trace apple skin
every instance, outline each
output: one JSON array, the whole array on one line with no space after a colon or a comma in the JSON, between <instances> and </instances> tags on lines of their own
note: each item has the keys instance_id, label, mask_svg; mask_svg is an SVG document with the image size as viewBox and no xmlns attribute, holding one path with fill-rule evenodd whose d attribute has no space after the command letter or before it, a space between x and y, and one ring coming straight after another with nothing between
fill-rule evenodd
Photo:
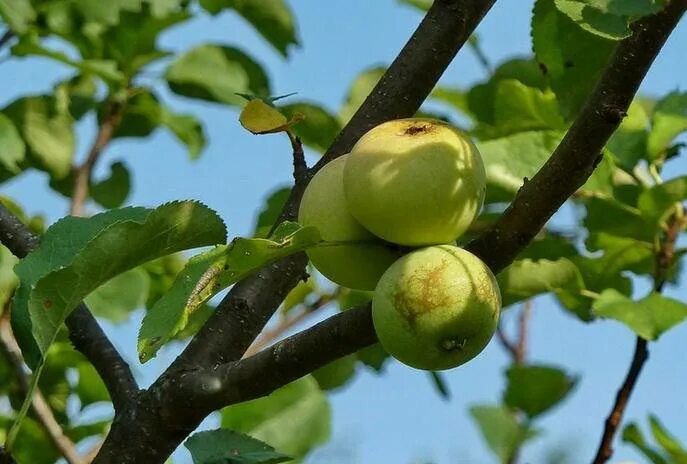
<instances>
[{"instance_id":1,"label":"apple skin","mask_svg":"<svg viewBox=\"0 0 687 464\"><path fill-rule=\"evenodd\" d=\"M456 128L438 120L422 118L392 120L371 129L355 144L347 160L344 172L344 189L350 212L365 228L386 241L409 246L420 246L453 242L466 231L482 207L486 188L486 174L480 154L467 135Z\"/></svg>"},{"instance_id":2,"label":"apple skin","mask_svg":"<svg viewBox=\"0 0 687 464\"><path fill-rule=\"evenodd\" d=\"M356 221L348 211L343 190L343 170L348 155L344 155L330 162L317 172L306 188L301 201L298 217L298 223L308 226L317 226L324 241L359 241L363 243L348 245L317 247L307 250L308 257L317 270L330 280L345 287L361 290L373 290L381 276L392 263L402 255L400 247L393 247L377 238Z\"/></svg>"},{"instance_id":3,"label":"apple skin","mask_svg":"<svg viewBox=\"0 0 687 464\"><path fill-rule=\"evenodd\" d=\"M389 354L408 366L425 370L443 370L456 367L474 358L486 347L496 330L501 308L501 297L497 282L492 272L480 259L467 251L451 245L439 245L416 250L399 259L385 272L378 284L373 297L372 310L373 323L381 344Z\"/></svg>"}]
</instances>

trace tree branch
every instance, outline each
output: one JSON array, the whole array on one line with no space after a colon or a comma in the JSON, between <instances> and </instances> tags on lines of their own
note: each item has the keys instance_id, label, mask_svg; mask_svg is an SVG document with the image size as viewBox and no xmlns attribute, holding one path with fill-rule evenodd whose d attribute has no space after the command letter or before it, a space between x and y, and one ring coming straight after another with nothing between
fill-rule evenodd
<instances>
[{"instance_id":1,"label":"tree branch","mask_svg":"<svg viewBox=\"0 0 687 464\"><path fill-rule=\"evenodd\" d=\"M94 141L84 162L74 169L74 188L70 206L70 214L74 216L82 216L84 204L88 198L91 179L92 171L100 155L111 139L115 131L121 120L123 109L123 104L110 100L106 103L105 112L105 116L100 125Z\"/></svg>"},{"instance_id":2,"label":"tree branch","mask_svg":"<svg viewBox=\"0 0 687 464\"><path fill-rule=\"evenodd\" d=\"M514 260L549 219L561 206L589 177L600 160L603 148L627 112L629 105L652 63L673 29L683 15L687 4L687 0L672 0L663 11L636 22L632 25L633 34L619 43L594 90L562 141L548 160L535 176L523 185L512 203L496 223L485 233L465 247L486 262L495 273L499 272Z\"/></svg>"},{"instance_id":3,"label":"tree branch","mask_svg":"<svg viewBox=\"0 0 687 464\"><path fill-rule=\"evenodd\" d=\"M623 382L617 393L613 406L605 421L603 434L592 464L602 464L608 461L613 453L613 441L621 422L625 410L643 367L649 356L646 340L636 336L635 348L630 366ZM675 245L679 234L686 224L687 220L684 215L684 208L679 204L680 213L671 215L668 221L668 225L665 235L661 241L661 245L656 255L654 279L654 292L661 292L664 286L668 272L673 263L674 257Z\"/></svg>"},{"instance_id":4,"label":"tree branch","mask_svg":"<svg viewBox=\"0 0 687 464\"><path fill-rule=\"evenodd\" d=\"M184 398L189 399L207 411L215 410L228 405L261 397L267 395L276 389L309 373L325 365L334 360L377 342L377 337L373 328L369 304L339 313L305 330L283 340L253 356L224 365L204 373L192 372L188 373L186 379L179 379L185 388L179 392L179 399Z\"/></svg>"},{"instance_id":5,"label":"tree branch","mask_svg":"<svg viewBox=\"0 0 687 464\"><path fill-rule=\"evenodd\" d=\"M115 410L119 411L132 402L139 389L128 365L114 347L86 306L82 303L71 312L65 322L69 330L69 336L74 348L81 352L92 364L104 382L111 396ZM0 203L0 242L19 258L26 256L38 243L38 238L15 216L5 206Z\"/></svg>"},{"instance_id":6,"label":"tree branch","mask_svg":"<svg viewBox=\"0 0 687 464\"><path fill-rule=\"evenodd\" d=\"M86 464L77 451L74 443L65 435L63 430L55 418L49 404L37 387L33 394L32 407L38 422L61 454L69 464ZM22 393L27 396L29 389L29 376L25 370L22 355L18 345L12 334L9 323L8 312L0 316L0 349L17 376Z\"/></svg>"}]
</instances>

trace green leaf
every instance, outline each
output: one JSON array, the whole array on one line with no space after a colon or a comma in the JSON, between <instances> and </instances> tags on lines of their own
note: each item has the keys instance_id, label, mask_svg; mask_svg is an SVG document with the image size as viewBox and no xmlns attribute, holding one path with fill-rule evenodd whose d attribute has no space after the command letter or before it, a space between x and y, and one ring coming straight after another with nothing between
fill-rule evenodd
<instances>
[{"instance_id":1,"label":"green leaf","mask_svg":"<svg viewBox=\"0 0 687 464\"><path fill-rule=\"evenodd\" d=\"M493 126L495 122L496 97L500 83L506 80L517 81L523 86L526 91L536 98L537 94L533 93L533 89L539 89L542 95L550 93L543 74L538 65L533 59L513 59L500 64L494 71L488 81L473 86L467 93L466 97L467 108L482 125ZM502 94L501 101L507 96Z\"/></svg>"},{"instance_id":2,"label":"green leaf","mask_svg":"<svg viewBox=\"0 0 687 464\"><path fill-rule=\"evenodd\" d=\"M479 427L483 438L491 451L498 457L501 463L506 464L523 443L532 438L538 433L525 425L519 423L517 418L514 413L504 406L477 405L470 408L470 413L473 418Z\"/></svg>"},{"instance_id":3,"label":"green leaf","mask_svg":"<svg viewBox=\"0 0 687 464\"><path fill-rule=\"evenodd\" d=\"M666 152L670 144L678 135L687 130L687 92L679 92L675 91L666 96L657 103L652 116L652 127L647 141L649 155L652 160L662 159L666 157Z\"/></svg>"},{"instance_id":4,"label":"green leaf","mask_svg":"<svg viewBox=\"0 0 687 464\"><path fill-rule=\"evenodd\" d=\"M317 446L329 440L331 415L330 408L325 395L311 376L306 376L275 391L266 397L230 406L222 410L222 426L239 432L246 433L297 459L302 457Z\"/></svg>"},{"instance_id":5,"label":"green leaf","mask_svg":"<svg viewBox=\"0 0 687 464\"><path fill-rule=\"evenodd\" d=\"M286 117L290 120L295 118L298 113L305 118L291 127L291 131L296 135L301 138L303 144L312 148L321 153L324 153L342 129L338 119L336 118L323 108L315 104L304 102L299 102L286 105L279 108Z\"/></svg>"},{"instance_id":6,"label":"green leaf","mask_svg":"<svg viewBox=\"0 0 687 464\"><path fill-rule=\"evenodd\" d=\"M681 176L657 185L643 191L638 198L638 207L644 217L648 218L655 226L670 212L674 210L675 204L679 202L683 202L687 197L687 176Z\"/></svg>"},{"instance_id":7,"label":"green leaf","mask_svg":"<svg viewBox=\"0 0 687 464\"><path fill-rule=\"evenodd\" d=\"M549 80L552 89L555 93L561 106L562 114L569 120L574 118L593 88L616 42L590 33L582 29L569 18L557 9L553 0L536 0L532 22L532 30L533 46L536 58Z\"/></svg>"},{"instance_id":8,"label":"green leaf","mask_svg":"<svg viewBox=\"0 0 687 464\"><path fill-rule=\"evenodd\" d=\"M178 57L166 70L165 77L172 91L183 96L232 105L243 105L243 99L236 93L244 93L266 98L270 95L268 79L261 66L248 56L236 48L209 44L204 44L190 50Z\"/></svg>"},{"instance_id":9,"label":"green leaf","mask_svg":"<svg viewBox=\"0 0 687 464\"><path fill-rule=\"evenodd\" d=\"M120 122L117 126L112 137L147 137L154 132L159 125L162 118L162 110L157 96L148 89L139 89L127 102ZM104 116L101 110L99 117L101 123Z\"/></svg>"},{"instance_id":10,"label":"green leaf","mask_svg":"<svg viewBox=\"0 0 687 464\"><path fill-rule=\"evenodd\" d=\"M194 464L277 464L282 462L291 461L290 457L278 452L272 447L247 435L225 429L217 429L196 433L186 440L184 444L191 454Z\"/></svg>"},{"instance_id":11,"label":"green leaf","mask_svg":"<svg viewBox=\"0 0 687 464\"><path fill-rule=\"evenodd\" d=\"M277 228L272 240L259 238L235 238L229 245L221 246L192 258L177 277L171 289L157 301L145 316L139 335L138 347L141 363L153 358L159 349L187 324L189 316L214 295L269 263L294 253L304 250L321 242L320 234L315 227L301 227L294 223L284 223Z\"/></svg>"},{"instance_id":12,"label":"green leaf","mask_svg":"<svg viewBox=\"0 0 687 464\"><path fill-rule=\"evenodd\" d=\"M607 148L616 158L620 166L630 173L641 159L646 158L647 150L647 142L649 123L649 117L643 106L635 99L628 109L628 115L623 120L619 127L614 133L608 143Z\"/></svg>"},{"instance_id":13,"label":"green leaf","mask_svg":"<svg viewBox=\"0 0 687 464\"><path fill-rule=\"evenodd\" d=\"M621 237L603 233L595 233L589 235L585 242L587 248L591 251L603 251L603 255L598 259L605 274L618 274L624 271L630 271L639 274L653 275L655 262L655 248L653 243L625 237Z\"/></svg>"},{"instance_id":14,"label":"green leaf","mask_svg":"<svg viewBox=\"0 0 687 464\"><path fill-rule=\"evenodd\" d=\"M172 54L158 50L156 42L160 34L172 26L188 20L191 16L189 12L182 10L176 11L161 17L150 14L146 12L140 13L122 10L120 16L120 20L116 27L108 27L100 36L88 35L88 41L79 48L83 56L88 56L99 50L98 54L116 61L123 74L129 78L133 77L145 66L161 58L169 56ZM73 37L73 32L68 36ZM92 44L96 41L97 45Z\"/></svg>"},{"instance_id":15,"label":"green leaf","mask_svg":"<svg viewBox=\"0 0 687 464\"><path fill-rule=\"evenodd\" d=\"M312 294L316 290L317 286L315 279L310 276L304 281L299 281L297 285L288 293L283 302L282 307L282 313L287 313L292 309L305 302L306 298Z\"/></svg>"},{"instance_id":16,"label":"green leaf","mask_svg":"<svg viewBox=\"0 0 687 464\"><path fill-rule=\"evenodd\" d=\"M405 4L410 5L422 11L427 11L432 4L434 0L399 0L400 2Z\"/></svg>"},{"instance_id":17,"label":"green leaf","mask_svg":"<svg viewBox=\"0 0 687 464\"><path fill-rule=\"evenodd\" d=\"M20 262L14 269L20 279L20 286L15 296L12 315L13 326L26 360L30 367L35 368L44 356L68 314L93 290L117 275L153 259L187 249L219 243L226 241L226 232L223 222L212 210L196 202L172 202L152 210L140 208L115 209L88 218L66 217L50 227L42 239L40 246Z\"/></svg>"},{"instance_id":18,"label":"green leaf","mask_svg":"<svg viewBox=\"0 0 687 464\"><path fill-rule=\"evenodd\" d=\"M478 148L483 158L487 174L487 202L510 201L518 190L523 184L525 178L531 178L546 161L560 141L561 136L558 132L540 131L534 132L524 132L501 138L478 143Z\"/></svg>"},{"instance_id":19,"label":"green leaf","mask_svg":"<svg viewBox=\"0 0 687 464\"><path fill-rule=\"evenodd\" d=\"M356 353L357 358L365 365L378 373L381 373L384 367L386 361L390 358L389 354L385 351L381 345L377 343L362 349Z\"/></svg>"},{"instance_id":20,"label":"green leaf","mask_svg":"<svg viewBox=\"0 0 687 464\"><path fill-rule=\"evenodd\" d=\"M554 261L543 259L535 261L528 259L516 261L498 275L497 279L501 290L502 300L504 307L523 301L540 294L552 292L561 292L576 293L585 288L583 279L577 266L567 258L561 258Z\"/></svg>"},{"instance_id":21,"label":"green leaf","mask_svg":"<svg viewBox=\"0 0 687 464\"><path fill-rule=\"evenodd\" d=\"M92 184L89 191L92 198L101 205L106 208L115 208L121 206L126 200L129 194L131 186L130 174L128 169L122 161L117 161L110 165L110 176L98 182Z\"/></svg>"},{"instance_id":22,"label":"green leaf","mask_svg":"<svg viewBox=\"0 0 687 464\"><path fill-rule=\"evenodd\" d=\"M163 106L161 109L161 118L160 123L172 132L179 141L185 145L188 151L189 157L193 160L198 158L207 143L203 127L201 123L195 116L188 114L179 114L175 113Z\"/></svg>"},{"instance_id":23,"label":"green leaf","mask_svg":"<svg viewBox=\"0 0 687 464\"><path fill-rule=\"evenodd\" d=\"M275 107L258 98L251 98L244 106L240 114L239 121L244 128L252 133L257 135L284 132L296 121L288 121L286 117Z\"/></svg>"},{"instance_id":24,"label":"green leaf","mask_svg":"<svg viewBox=\"0 0 687 464\"><path fill-rule=\"evenodd\" d=\"M350 355L338 359L312 372L313 376L322 390L327 391L339 389L350 382L355 374L355 370L357 359L354 355Z\"/></svg>"},{"instance_id":25,"label":"green leaf","mask_svg":"<svg viewBox=\"0 0 687 464\"><path fill-rule=\"evenodd\" d=\"M2 111L15 123L28 147L27 153L29 161L37 168L48 172L54 178L63 178L70 172L75 146L75 137L73 129L73 121L69 113L57 112L55 97L43 96L30 96L15 100Z\"/></svg>"},{"instance_id":26,"label":"green leaf","mask_svg":"<svg viewBox=\"0 0 687 464\"><path fill-rule=\"evenodd\" d=\"M638 301L634 301L613 289L607 289L594 301L593 310L596 315L617 320L625 324L644 340L656 340L660 335L681 322L687 317L687 305L677 300L666 297L657 293L652 293L648 296Z\"/></svg>"},{"instance_id":27,"label":"green leaf","mask_svg":"<svg viewBox=\"0 0 687 464\"><path fill-rule=\"evenodd\" d=\"M632 444L651 462L654 464L669 464L667 460L656 450L647 444L638 426L634 423L630 423L623 429L621 437L623 442Z\"/></svg>"},{"instance_id":28,"label":"green leaf","mask_svg":"<svg viewBox=\"0 0 687 464\"><path fill-rule=\"evenodd\" d=\"M654 13L660 10L660 0L626 0L622 1L606 0L556 0L556 5L560 11L564 13L584 29L605 38L617 40L627 37L631 34L629 24L640 17Z\"/></svg>"},{"instance_id":29,"label":"green leaf","mask_svg":"<svg viewBox=\"0 0 687 464\"><path fill-rule=\"evenodd\" d=\"M12 31L18 34L24 34L35 19L36 13L31 4L31 0L0 0L0 15Z\"/></svg>"},{"instance_id":30,"label":"green leaf","mask_svg":"<svg viewBox=\"0 0 687 464\"><path fill-rule=\"evenodd\" d=\"M269 193L264 205L257 217L254 234L257 237L266 237L269 232L278 219L281 212L288 198L291 191L291 187L280 187Z\"/></svg>"},{"instance_id":31,"label":"green leaf","mask_svg":"<svg viewBox=\"0 0 687 464\"><path fill-rule=\"evenodd\" d=\"M650 415L649 418L651 431L653 436L656 441L674 461L675 463L682 464L687 463L687 452L675 437L671 435L655 415Z\"/></svg>"},{"instance_id":32,"label":"green leaf","mask_svg":"<svg viewBox=\"0 0 687 464\"><path fill-rule=\"evenodd\" d=\"M637 209L611 198L596 197L592 197L585 202L586 210L586 215L583 222L585 227L592 233L598 233L603 232L608 234L623 237L634 238L638 240L652 242L656 230L648 224Z\"/></svg>"},{"instance_id":33,"label":"green leaf","mask_svg":"<svg viewBox=\"0 0 687 464\"><path fill-rule=\"evenodd\" d=\"M208 270L222 265L227 249L222 245L195 256L189 260L176 277L170 288L162 295L148 311L145 316L138 337L139 360L144 363L153 358L159 349L166 343L173 339L179 332L185 328L194 312L202 308L201 303L190 308L188 303L198 283Z\"/></svg>"},{"instance_id":34,"label":"green leaf","mask_svg":"<svg viewBox=\"0 0 687 464\"><path fill-rule=\"evenodd\" d=\"M297 37L295 19L290 9L284 0L200 0L200 5L212 14L217 14L223 9L232 8L247 21L273 46L284 56L287 56L289 45L298 45L299 41Z\"/></svg>"},{"instance_id":35,"label":"green leaf","mask_svg":"<svg viewBox=\"0 0 687 464\"><path fill-rule=\"evenodd\" d=\"M125 77L117 68L117 62L110 60L98 60L94 59L78 60L71 59L68 55L62 52L49 49L38 42L38 39L34 37L23 37L18 43L13 46L11 50L13 55L21 57L32 56L42 56L70 66L78 70L83 73L89 73L98 76L106 82L114 84L120 84L124 81Z\"/></svg>"},{"instance_id":36,"label":"green leaf","mask_svg":"<svg viewBox=\"0 0 687 464\"><path fill-rule=\"evenodd\" d=\"M12 295L18 283L18 280L13 270L14 265L19 261L5 246L0 246L0 306L5 307L4 306Z\"/></svg>"},{"instance_id":37,"label":"green leaf","mask_svg":"<svg viewBox=\"0 0 687 464\"><path fill-rule=\"evenodd\" d=\"M92 21L110 25L117 25L120 21L120 16L123 11L140 12L142 0L112 0L105 3L98 0L74 0L73 2L76 7L88 22Z\"/></svg>"},{"instance_id":38,"label":"green leaf","mask_svg":"<svg viewBox=\"0 0 687 464\"><path fill-rule=\"evenodd\" d=\"M448 105L464 116L471 119L474 117L471 112L468 103L467 93L461 89L448 87L438 85L440 86L435 87L430 95L431 99Z\"/></svg>"},{"instance_id":39,"label":"green leaf","mask_svg":"<svg viewBox=\"0 0 687 464\"><path fill-rule=\"evenodd\" d=\"M569 376L562 370L547 366L528 365L530 366L511 366L506 373L508 382L504 397L504 401L507 405L521 410L531 418L538 416L558 404L567 396L577 383L577 379Z\"/></svg>"},{"instance_id":40,"label":"green leaf","mask_svg":"<svg viewBox=\"0 0 687 464\"><path fill-rule=\"evenodd\" d=\"M13 122L4 114L0 113L0 167L13 175L18 174L21 170L20 165L24 160L26 148L25 144Z\"/></svg>"},{"instance_id":41,"label":"green leaf","mask_svg":"<svg viewBox=\"0 0 687 464\"><path fill-rule=\"evenodd\" d=\"M99 402L106 402L110 401L110 396L100 376L93 366L87 360L79 363L77 367L78 381L75 390L81 404L81 409L88 405Z\"/></svg>"},{"instance_id":42,"label":"green leaf","mask_svg":"<svg viewBox=\"0 0 687 464\"><path fill-rule=\"evenodd\" d=\"M132 311L144 307L148 293L150 279L147 273L140 268L136 268L118 275L99 287L85 298L85 302L95 316L106 319L114 323L121 323L128 319Z\"/></svg>"},{"instance_id":43,"label":"green leaf","mask_svg":"<svg viewBox=\"0 0 687 464\"><path fill-rule=\"evenodd\" d=\"M434 388L441 398L445 400L449 400L451 395L450 391L446 383L443 373L434 371L430 371L428 374Z\"/></svg>"},{"instance_id":44,"label":"green leaf","mask_svg":"<svg viewBox=\"0 0 687 464\"><path fill-rule=\"evenodd\" d=\"M491 100L493 107L490 112L490 119L480 123L475 130L480 139L500 137L527 131L563 130L566 126L559 112L556 96L551 91L528 86L515 79L506 79L495 77L493 85L493 99ZM475 100L474 91L469 95Z\"/></svg>"},{"instance_id":45,"label":"green leaf","mask_svg":"<svg viewBox=\"0 0 687 464\"><path fill-rule=\"evenodd\" d=\"M349 88L345 101L340 110L338 116L342 125L346 125L371 92L386 70L386 67L376 66L364 71L356 77Z\"/></svg>"},{"instance_id":46,"label":"green leaf","mask_svg":"<svg viewBox=\"0 0 687 464\"><path fill-rule=\"evenodd\" d=\"M79 74L54 86L54 94L57 101L58 112L68 112L75 120L79 120L87 113L95 108L97 104L96 98L98 90L98 86L94 77L89 74Z\"/></svg>"}]
</instances>

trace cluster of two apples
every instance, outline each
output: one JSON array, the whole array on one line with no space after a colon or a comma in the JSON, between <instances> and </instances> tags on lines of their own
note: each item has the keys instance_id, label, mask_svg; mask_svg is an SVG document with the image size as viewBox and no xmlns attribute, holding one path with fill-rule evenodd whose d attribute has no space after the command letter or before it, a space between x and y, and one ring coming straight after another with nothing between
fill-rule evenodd
<instances>
[{"instance_id":1,"label":"cluster of two apples","mask_svg":"<svg viewBox=\"0 0 687 464\"><path fill-rule=\"evenodd\" d=\"M299 223L318 227L324 240L333 244L308 250L310 261L323 275L339 285L360 290L374 290L372 306L373 323L381 344L395 358L412 367L429 370L448 369L464 363L482 351L494 334L498 321L501 302L497 283L489 268L477 257L455 245L455 241L466 231L481 209L486 188L485 171L479 152L467 136L457 129L440 121L416 118L391 121L373 128L360 139L350 152L328 163L313 178L304 193L299 212Z\"/></svg>"}]
</instances>

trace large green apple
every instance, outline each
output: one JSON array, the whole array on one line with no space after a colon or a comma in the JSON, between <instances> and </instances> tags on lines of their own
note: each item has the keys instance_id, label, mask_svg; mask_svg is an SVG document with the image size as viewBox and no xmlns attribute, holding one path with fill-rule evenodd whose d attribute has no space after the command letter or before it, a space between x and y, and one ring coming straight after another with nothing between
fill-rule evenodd
<instances>
[{"instance_id":1,"label":"large green apple","mask_svg":"<svg viewBox=\"0 0 687 464\"><path fill-rule=\"evenodd\" d=\"M324 241L355 241L355 244L310 248L307 253L314 267L326 277L339 285L360 290L373 290L381 276L392 263L402 255L399 247L387 244L361 226L348 211L343 190L343 169L348 155L344 155L328 163L315 175L306 188L300 206L298 220L302 225L317 226Z\"/></svg>"},{"instance_id":2,"label":"large green apple","mask_svg":"<svg viewBox=\"0 0 687 464\"><path fill-rule=\"evenodd\" d=\"M482 207L486 186L486 174L480 154L469 138L458 129L438 120L414 118L389 121L371 129L354 146L347 160L344 173L344 189L350 212L365 228L385 240L403 245L416 246L453 242L468 228Z\"/></svg>"},{"instance_id":3,"label":"large green apple","mask_svg":"<svg viewBox=\"0 0 687 464\"><path fill-rule=\"evenodd\" d=\"M450 245L439 245L416 250L399 259L382 276L374 293L372 311L374 326L382 346L393 356L400 361L415 368L429 370L441 370L456 367L472 359L484 349L492 337L497 327L501 305L500 291L496 279L490 270L479 258L460 248Z\"/></svg>"}]
</instances>

